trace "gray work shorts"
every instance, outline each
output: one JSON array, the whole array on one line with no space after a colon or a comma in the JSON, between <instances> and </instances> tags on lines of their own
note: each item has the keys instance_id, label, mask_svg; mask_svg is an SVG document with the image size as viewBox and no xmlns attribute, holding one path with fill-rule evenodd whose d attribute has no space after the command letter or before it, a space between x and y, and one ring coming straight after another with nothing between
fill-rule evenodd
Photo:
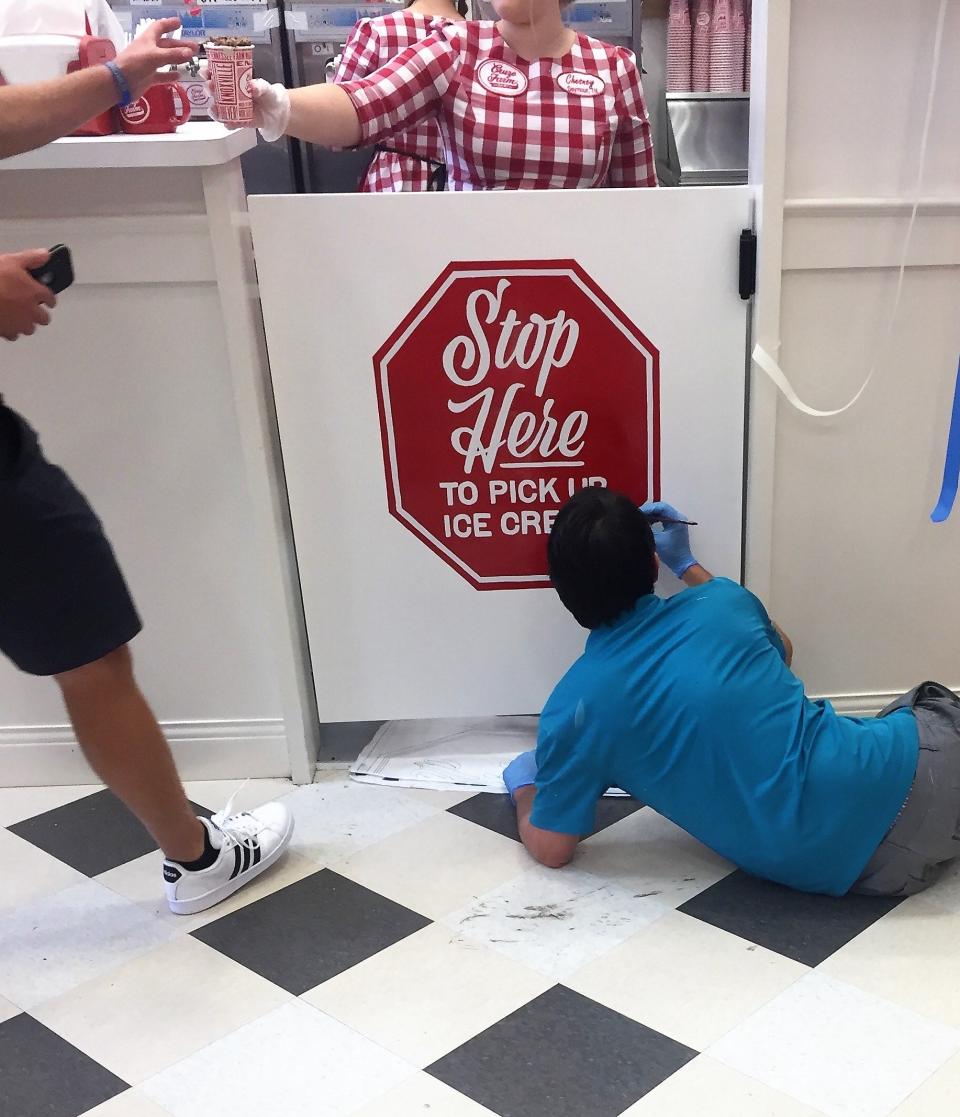
<instances>
[{"instance_id":1,"label":"gray work shorts","mask_svg":"<svg viewBox=\"0 0 960 1117\"><path fill-rule=\"evenodd\" d=\"M960 699L940 684L927 681L887 707L880 717L904 707L912 708L918 724L920 750L916 775L903 809L851 891L873 896L906 897L924 890L938 879L946 863L960 855Z\"/></svg>"}]
</instances>

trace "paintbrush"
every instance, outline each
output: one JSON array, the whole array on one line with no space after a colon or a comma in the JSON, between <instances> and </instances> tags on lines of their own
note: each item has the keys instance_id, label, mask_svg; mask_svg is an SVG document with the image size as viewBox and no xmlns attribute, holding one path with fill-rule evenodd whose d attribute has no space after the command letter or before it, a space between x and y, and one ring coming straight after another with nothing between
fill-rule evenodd
<instances>
[{"instance_id":1,"label":"paintbrush","mask_svg":"<svg viewBox=\"0 0 960 1117\"><path fill-rule=\"evenodd\" d=\"M644 513L647 517L648 521L651 525L658 523L664 526L676 525L693 526L698 526L698 522L664 517L660 515Z\"/></svg>"}]
</instances>

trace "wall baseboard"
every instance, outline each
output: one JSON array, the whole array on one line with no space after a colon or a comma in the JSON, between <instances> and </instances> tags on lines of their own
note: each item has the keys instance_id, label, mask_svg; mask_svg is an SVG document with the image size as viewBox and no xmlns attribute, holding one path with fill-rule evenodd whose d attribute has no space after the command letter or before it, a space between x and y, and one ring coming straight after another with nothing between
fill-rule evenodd
<instances>
[{"instance_id":1,"label":"wall baseboard","mask_svg":"<svg viewBox=\"0 0 960 1117\"><path fill-rule=\"evenodd\" d=\"M291 769L282 719L249 719L234 721L167 722L162 725L169 741L183 780L204 780L288 777ZM0 726L0 787L67 785L98 782L82 755L71 728L65 725L48 726Z\"/></svg>"},{"instance_id":2,"label":"wall baseboard","mask_svg":"<svg viewBox=\"0 0 960 1117\"><path fill-rule=\"evenodd\" d=\"M163 726L183 780L208 780L289 777L290 767L283 719L251 719L234 721L165 722ZM45 726L0 726L0 787L68 785L98 782L83 758L69 725ZM900 695L901 691L815 696L828 699L840 715L873 716ZM351 748L333 748L320 768L341 768L360 753L356 741L351 740ZM369 739L368 723L363 723L363 744ZM343 726L325 726L325 730L348 728Z\"/></svg>"},{"instance_id":3,"label":"wall baseboard","mask_svg":"<svg viewBox=\"0 0 960 1117\"><path fill-rule=\"evenodd\" d=\"M828 700L833 706L838 714L850 716L873 716L903 694L909 687L905 687L903 691L856 694L811 696ZM953 687L954 692L960 694L960 689Z\"/></svg>"}]
</instances>

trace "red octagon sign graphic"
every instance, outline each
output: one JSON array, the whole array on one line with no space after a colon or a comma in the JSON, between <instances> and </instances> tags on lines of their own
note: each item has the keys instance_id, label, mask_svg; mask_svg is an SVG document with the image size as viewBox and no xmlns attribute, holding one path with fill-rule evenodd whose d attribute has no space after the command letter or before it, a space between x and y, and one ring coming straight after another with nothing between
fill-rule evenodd
<instances>
[{"instance_id":1,"label":"red octagon sign graphic","mask_svg":"<svg viewBox=\"0 0 960 1117\"><path fill-rule=\"evenodd\" d=\"M659 497L659 352L574 260L450 263L374 357L389 511L477 589L510 589L548 586L546 540L559 508L580 487L602 484L626 493L638 503Z\"/></svg>"}]
</instances>

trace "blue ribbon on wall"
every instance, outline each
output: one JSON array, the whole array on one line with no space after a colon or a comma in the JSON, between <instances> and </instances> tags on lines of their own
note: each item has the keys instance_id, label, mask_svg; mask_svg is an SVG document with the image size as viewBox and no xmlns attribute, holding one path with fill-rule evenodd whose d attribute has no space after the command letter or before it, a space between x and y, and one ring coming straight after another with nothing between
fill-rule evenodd
<instances>
[{"instance_id":1,"label":"blue ribbon on wall","mask_svg":"<svg viewBox=\"0 0 960 1117\"><path fill-rule=\"evenodd\" d=\"M960 362L958 367L951 420L947 442L942 485L938 502L931 515L931 520L935 523L943 522L950 516L957 494L960 477Z\"/></svg>"}]
</instances>

